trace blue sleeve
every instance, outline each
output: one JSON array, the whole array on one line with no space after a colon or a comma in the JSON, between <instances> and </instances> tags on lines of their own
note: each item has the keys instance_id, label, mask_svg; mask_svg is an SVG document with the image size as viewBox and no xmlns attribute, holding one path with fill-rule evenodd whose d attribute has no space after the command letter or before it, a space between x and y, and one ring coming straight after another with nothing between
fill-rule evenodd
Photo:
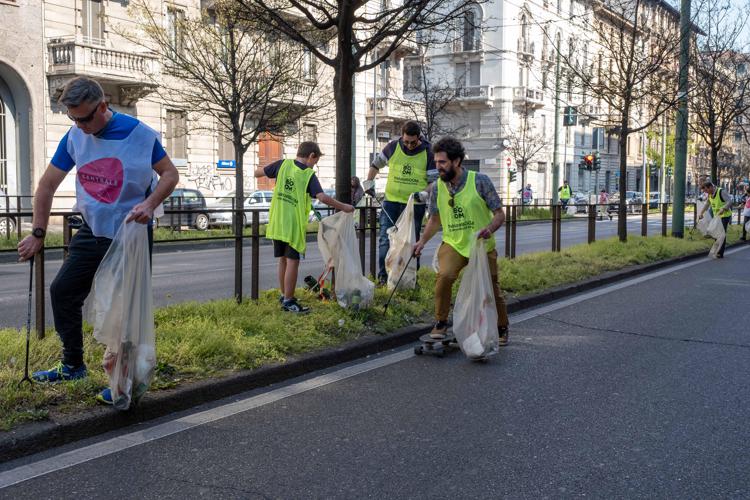
<instances>
[{"instance_id":1,"label":"blue sleeve","mask_svg":"<svg viewBox=\"0 0 750 500\"><path fill-rule=\"evenodd\" d=\"M68 172L75 166L75 162L67 150L68 137L68 133L67 131L59 143L56 151L51 161L51 164L63 171Z\"/></svg>"},{"instance_id":2,"label":"blue sleeve","mask_svg":"<svg viewBox=\"0 0 750 500\"><path fill-rule=\"evenodd\" d=\"M316 199L317 195L324 192L317 176L313 174L310 179L308 183L308 192L313 199Z\"/></svg>"},{"instance_id":3,"label":"blue sleeve","mask_svg":"<svg viewBox=\"0 0 750 500\"><path fill-rule=\"evenodd\" d=\"M152 165L156 164L162 159L167 156L167 152L162 145L158 137L155 140L153 149L152 154Z\"/></svg>"},{"instance_id":4,"label":"blue sleeve","mask_svg":"<svg viewBox=\"0 0 750 500\"><path fill-rule=\"evenodd\" d=\"M282 164L284 160L278 160L264 167L264 172L267 178L276 178Z\"/></svg>"}]
</instances>

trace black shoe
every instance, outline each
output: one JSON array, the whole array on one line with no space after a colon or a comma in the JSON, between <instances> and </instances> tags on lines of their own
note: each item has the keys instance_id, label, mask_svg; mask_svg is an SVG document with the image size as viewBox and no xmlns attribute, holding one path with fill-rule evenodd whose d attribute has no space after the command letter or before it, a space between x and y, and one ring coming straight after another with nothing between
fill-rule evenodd
<instances>
[{"instance_id":1,"label":"black shoe","mask_svg":"<svg viewBox=\"0 0 750 500\"><path fill-rule=\"evenodd\" d=\"M282 306L282 310L287 312L300 313L308 313L311 309L308 307L303 306L295 299L297 298L293 298L289 300L285 300Z\"/></svg>"},{"instance_id":2,"label":"black shoe","mask_svg":"<svg viewBox=\"0 0 750 500\"><path fill-rule=\"evenodd\" d=\"M448 323L445 321L437 321L434 326L430 333L430 337L437 340L441 340L447 338Z\"/></svg>"},{"instance_id":3,"label":"black shoe","mask_svg":"<svg viewBox=\"0 0 750 500\"><path fill-rule=\"evenodd\" d=\"M387 283L387 276L378 276L377 282L377 286L385 286Z\"/></svg>"},{"instance_id":4,"label":"black shoe","mask_svg":"<svg viewBox=\"0 0 750 500\"><path fill-rule=\"evenodd\" d=\"M509 331L508 327L498 327L499 340L499 344L498 344L500 347L507 346L509 341L508 339L509 335Z\"/></svg>"}]
</instances>

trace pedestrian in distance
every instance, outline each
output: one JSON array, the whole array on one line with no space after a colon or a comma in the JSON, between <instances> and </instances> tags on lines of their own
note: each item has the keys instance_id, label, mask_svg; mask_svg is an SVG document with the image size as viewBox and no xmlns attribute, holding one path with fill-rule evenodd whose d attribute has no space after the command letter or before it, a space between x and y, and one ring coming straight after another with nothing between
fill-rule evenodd
<instances>
[{"instance_id":1,"label":"pedestrian in distance","mask_svg":"<svg viewBox=\"0 0 750 500\"><path fill-rule=\"evenodd\" d=\"M732 201L731 196L722 189L716 186L710 181L704 182L703 187L708 197L708 203L705 204L698 218L702 219L709 206L715 215L720 218L725 231L731 221L732 213ZM726 244L726 239L725 239L716 255L717 258L723 258Z\"/></svg>"},{"instance_id":2,"label":"pedestrian in distance","mask_svg":"<svg viewBox=\"0 0 750 500\"><path fill-rule=\"evenodd\" d=\"M443 137L433 147L439 178L432 189L428 220L424 233L414 247L414 255L420 255L428 241L442 228L442 242L438 250L438 272L435 288L435 310L436 322L430 334L433 339L445 339L447 334L452 288L461 270L467 265L474 237L487 239L488 259L498 318L499 346L508 345L508 318L506 305L498 281L498 268L494 234L504 223L505 217L499 197L491 180L484 174L464 169L462 163L465 158L465 150L459 141L451 137Z\"/></svg>"},{"instance_id":3,"label":"pedestrian in distance","mask_svg":"<svg viewBox=\"0 0 750 500\"><path fill-rule=\"evenodd\" d=\"M351 189L352 205L356 207L364 195L364 192L359 179L357 176L352 176L351 181Z\"/></svg>"},{"instance_id":4,"label":"pedestrian in distance","mask_svg":"<svg viewBox=\"0 0 750 500\"><path fill-rule=\"evenodd\" d=\"M42 383L54 383L85 378L88 374L84 359L82 323L82 306L91 289L94 276L122 222L149 224L149 246L154 241L151 227L154 211L173 190L179 180L179 174L161 144L159 134L136 118L109 109L102 87L98 82L86 77L76 77L66 84L58 101L67 108L67 117L75 123L63 136L51 161L40 180L35 193L32 225L33 231L17 245L20 260L30 259L42 249L54 195L69 171L76 165L76 202L78 211L82 213L83 223L70 242L68 256L49 288L55 328L62 342L62 360L50 370L33 372L32 380ZM106 388L97 398L100 402L112 404L111 391ZM158 183L154 184L155 173L159 175Z\"/></svg>"},{"instance_id":5,"label":"pedestrian in distance","mask_svg":"<svg viewBox=\"0 0 750 500\"><path fill-rule=\"evenodd\" d=\"M561 204L564 209L567 208L568 203L573 193L571 188L568 183L568 180L564 180L563 185L558 188L559 199Z\"/></svg>"},{"instance_id":6,"label":"pedestrian in distance","mask_svg":"<svg viewBox=\"0 0 750 500\"><path fill-rule=\"evenodd\" d=\"M302 142L298 148L295 159L284 159L256 169L254 174L256 178L266 177L276 179L269 214L269 221L265 236L273 242L274 257L279 259L278 274L281 294L280 301L283 312L304 313L309 312L309 308L300 304L295 297L295 292L300 260L305 254L307 221L311 208L311 199L315 198L321 202L338 210L350 213L354 211L354 207L339 201L325 194L313 169L323 154L316 142Z\"/></svg>"},{"instance_id":7,"label":"pedestrian in distance","mask_svg":"<svg viewBox=\"0 0 750 500\"><path fill-rule=\"evenodd\" d=\"M607 208L609 196L606 190L602 189L599 196L598 202L599 220L603 220L608 213ZM609 215L610 220L612 220L612 215Z\"/></svg>"},{"instance_id":8,"label":"pedestrian in distance","mask_svg":"<svg viewBox=\"0 0 750 500\"><path fill-rule=\"evenodd\" d=\"M531 185L532 184L527 184L525 188L521 190L520 191L522 195L522 204L525 205L530 205L532 201L533 197L533 191Z\"/></svg>"},{"instance_id":9,"label":"pedestrian in distance","mask_svg":"<svg viewBox=\"0 0 750 500\"><path fill-rule=\"evenodd\" d=\"M745 203L744 201L743 218L742 232L741 241L747 241L747 230L750 223L750 186L746 186L744 191Z\"/></svg>"},{"instance_id":10,"label":"pedestrian in distance","mask_svg":"<svg viewBox=\"0 0 750 500\"><path fill-rule=\"evenodd\" d=\"M369 170L367 178L363 183L365 193L375 197L374 180L382 167L387 165L389 169L385 192L385 199L381 209L378 257L378 282L384 285L387 281L385 261L390 245L388 231L395 223L406 207L409 197L415 193L415 205L414 210L416 238L419 238L425 213L425 201L422 194L427 188L429 181L436 178L433 155L430 149L430 143L422 136L419 124L413 121L408 121L401 128L401 137L388 143L385 147L374 159Z\"/></svg>"}]
</instances>

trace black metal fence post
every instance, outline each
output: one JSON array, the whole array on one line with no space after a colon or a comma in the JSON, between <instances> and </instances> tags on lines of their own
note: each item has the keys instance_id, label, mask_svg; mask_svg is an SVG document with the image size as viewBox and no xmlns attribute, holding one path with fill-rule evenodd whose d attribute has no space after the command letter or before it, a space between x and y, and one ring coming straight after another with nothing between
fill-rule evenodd
<instances>
[{"instance_id":1,"label":"black metal fence post","mask_svg":"<svg viewBox=\"0 0 750 500\"><path fill-rule=\"evenodd\" d=\"M19 242L21 240L22 232L21 228L22 224L22 218L20 215L17 220L16 230L17 234L17 238ZM22 212L21 200L21 196L17 195L16 209L19 213Z\"/></svg>"},{"instance_id":2,"label":"black metal fence post","mask_svg":"<svg viewBox=\"0 0 750 500\"><path fill-rule=\"evenodd\" d=\"M596 219L596 205L590 204L588 207L588 243L590 244L595 241Z\"/></svg>"},{"instance_id":3,"label":"black metal fence post","mask_svg":"<svg viewBox=\"0 0 750 500\"><path fill-rule=\"evenodd\" d=\"M357 233L359 241L359 249L362 273L365 274L366 262L366 246L365 248L366 240L366 225L367 217L366 209L359 208L359 227Z\"/></svg>"},{"instance_id":4,"label":"black metal fence post","mask_svg":"<svg viewBox=\"0 0 750 500\"><path fill-rule=\"evenodd\" d=\"M557 230L556 247L555 252L561 252L561 241L562 219L562 207L558 205L557 210L557 218L556 220Z\"/></svg>"},{"instance_id":5,"label":"black metal fence post","mask_svg":"<svg viewBox=\"0 0 750 500\"><path fill-rule=\"evenodd\" d=\"M697 226L697 220L698 216L697 211L697 202L695 202L691 205L693 205L693 216L694 214L693 223L693 228L696 228Z\"/></svg>"},{"instance_id":6,"label":"black metal fence post","mask_svg":"<svg viewBox=\"0 0 750 500\"><path fill-rule=\"evenodd\" d=\"M38 339L43 339L45 335L45 296L44 251L44 246L34 257L35 301L36 334Z\"/></svg>"},{"instance_id":7,"label":"black metal fence post","mask_svg":"<svg viewBox=\"0 0 750 500\"><path fill-rule=\"evenodd\" d=\"M516 247L517 225L517 209L516 205L512 205L512 218L511 239L512 241L511 246L511 252L510 258L515 258L516 254Z\"/></svg>"},{"instance_id":8,"label":"black metal fence post","mask_svg":"<svg viewBox=\"0 0 750 500\"><path fill-rule=\"evenodd\" d=\"M373 278L376 277L377 249L376 243L377 239L377 208L371 206L369 210L370 212L370 271Z\"/></svg>"},{"instance_id":9,"label":"black metal fence post","mask_svg":"<svg viewBox=\"0 0 750 500\"><path fill-rule=\"evenodd\" d=\"M259 225L259 214L257 210L252 210L251 248L251 299L256 300L259 298L259 262L260 258L259 253L260 242Z\"/></svg>"},{"instance_id":10,"label":"black metal fence post","mask_svg":"<svg viewBox=\"0 0 750 500\"><path fill-rule=\"evenodd\" d=\"M647 225L648 221L649 203L644 203L642 206L642 219L641 236L646 237L648 233L648 227Z\"/></svg>"},{"instance_id":11,"label":"black metal fence post","mask_svg":"<svg viewBox=\"0 0 750 500\"><path fill-rule=\"evenodd\" d=\"M557 239L558 237L556 220L558 211L557 210L557 206L553 205L550 210L551 214L551 226L552 231L551 244L551 251L555 251L557 247Z\"/></svg>"},{"instance_id":12,"label":"black metal fence post","mask_svg":"<svg viewBox=\"0 0 750 500\"><path fill-rule=\"evenodd\" d=\"M667 225L668 211L669 203L663 203L662 206L661 231L663 237L667 237Z\"/></svg>"},{"instance_id":13,"label":"black metal fence post","mask_svg":"<svg viewBox=\"0 0 750 500\"><path fill-rule=\"evenodd\" d=\"M512 219L511 208L508 204L505 207L506 220L505 229L505 257L510 259L511 251L510 253L511 243L511 231Z\"/></svg>"}]
</instances>

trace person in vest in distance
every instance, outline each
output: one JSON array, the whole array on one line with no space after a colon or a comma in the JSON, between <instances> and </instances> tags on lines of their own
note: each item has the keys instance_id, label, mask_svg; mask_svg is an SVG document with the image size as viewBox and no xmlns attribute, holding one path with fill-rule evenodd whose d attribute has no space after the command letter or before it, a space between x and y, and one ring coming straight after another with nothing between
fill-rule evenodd
<instances>
[{"instance_id":1,"label":"person in vest in distance","mask_svg":"<svg viewBox=\"0 0 750 500\"><path fill-rule=\"evenodd\" d=\"M84 361L82 324L82 305L91 288L94 276L122 221L149 224L149 242L154 241L151 226L154 211L173 190L179 180L179 174L160 142L160 134L137 119L109 108L101 85L95 80L85 77L76 77L66 84L58 101L67 108L67 116L75 123L63 137L51 162L40 179L35 193L32 226L33 232L18 244L20 260L30 259L42 249L54 195L69 171L76 165L76 204L83 217L83 224L70 241L68 256L49 288L55 328L63 345L62 361L49 370L36 372L32 376L35 381L53 383L87 377ZM106 388L96 399L111 404L111 393ZM159 175L157 184L154 172Z\"/></svg>"},{"instance_id":2,"label":"person in vest in distance","mask_svg":"<svg viewBox=\"0 0 750 500\"><path fill-rule=\"evenodd\" d=\"M435 287L436 322L430 335L436 339L446 338L448 326L447 322L451 304L451 290L460 272L467 264L475 235L488 240L488 257L498 317L498 330L501 346L508 345L508 318L506 306L498 281L498 268L494 234L504 223L505 217L499 197L491 180L485 174L466 170L461 166L466 154L462 144L452 137L444 137L434 144L433 149L439 179L433 186L429 209L429 218L423 234L414 247L414 255L420 255L427 242L442 228L443 241L438 250L439 269Z\"/></svg>"},{"instance_id":3,"label":"person in vest in distance","mask_svg":"<svg viewBox=\"0 0 750 500\"><path fill-rule=\"evenodd\" d=\"M295 292L300 260L306 249L306 233L308 216L311 209L311 199L314 198L338 210L350 213L354 211L354 206L342 203L325 194L313 169L323 154L316 142L303 142L299 145L295 160L288 159L280 160L256 169L254 174L256 178L262 177L275 178L276 182L273 193L266 236L273 241L274 257L279 258L278 273L281 294L280 301L283 311L298 313L309 313L309 307L300 305L295 296Z\"/></svg>"},{"instance_id":4,"label":"person in vest in distance","mask_svg":"<svg viewBox=\"0 0 750 500\"><path fill-rule=\"evenodd\" d=\"M428 183L435 180L437 175L429 142L422 136L419 124L413 121L408 121L402 127L402 135L399 139L391 141L374 159L368 173L367 180L363 182L364 192L375 197L374 180L381 168L387 165L389 168L384 201L381 212L378 257L379 268L378 275L378 282L384 285L387 281L385 262L390 244L388 236L388 229L393 226L406 207L410 195L415 194L415 208L414 212L416 239L419 238L426 208L421 194L427 189Z\"/></svg>"},{"instance_id":5,"label":"person in vest in distance","mask_svg":"<svg viewBox=\"0 0 750 500\"><path fill-rule=\"evenodd\" d=\"M706 211L710 208L715 217L721 217L721 221L725 231L731 221L732 213L732 197L721 188L717 188L710 180L706 180L702 186L706 193L709 201L705 203L698 218L702 219ZM723 258L726 244L726 238L716 255L716 258Z\"/></svg>"}]
</instances>

